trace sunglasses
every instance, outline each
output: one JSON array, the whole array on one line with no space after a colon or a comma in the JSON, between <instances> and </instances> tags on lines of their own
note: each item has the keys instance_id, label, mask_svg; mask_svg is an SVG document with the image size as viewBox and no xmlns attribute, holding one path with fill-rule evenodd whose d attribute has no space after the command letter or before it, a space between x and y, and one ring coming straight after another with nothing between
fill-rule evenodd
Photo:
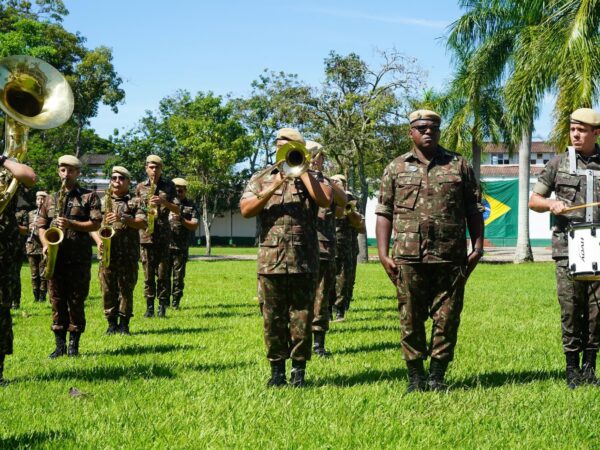
<instances>
[{"instance_id":1,"label":"sunglasses","mask_svg":"<svg viewBox=\"0 0 600 450\"><path fill-rule=\"evenodd\" d=\"M179 192L184 192L187 190L184 188L176 188L176 191Z\"/></svg>"},{"instance_id":2,"label":"sunglasses","mask_svg":"<svg viewBox=\"0 0 600 450\"><path fill-rule=\"evenodd\" d=\"M121 175L113 175L112 177L111 175L111 180L114 181L120 180L118 181L123 181L127 178Z\"/></svg>"},{"instance_id":3,"label":"sunglasses","mask_svg":"<svg viewBox=\"0 0 600 450\"><path fill-rule=\"evenodd\" d=\"M433 133L436 133L440 131L440 127L439 126L431 125L424 125L420 126L414 126L410 128L417 130L420 134L425 134L428 129Z\"/></svg>"}]
</instances>

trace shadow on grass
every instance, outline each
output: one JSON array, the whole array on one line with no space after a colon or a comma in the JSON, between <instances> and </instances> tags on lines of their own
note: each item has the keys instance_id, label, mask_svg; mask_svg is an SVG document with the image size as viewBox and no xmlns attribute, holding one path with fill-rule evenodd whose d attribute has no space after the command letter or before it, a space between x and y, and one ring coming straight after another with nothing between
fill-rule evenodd
<instances>
[{"instance_id":1,"label":"shadow on grass","mask_svg":"<svg viewBox=\"0 0 600 450\"><path fill-rule=\"evenodd\" d=\"M50 441L59 441L63 444L66 440L70 440L74 437L72 433L68 433L63 431L53 430L55 431L46 431L42 432L36 431L10 436L3 438L0 437L0 448L6 449L23 448L36 448L42 444L46 444Z\"/></svg>"},{"instance_id":2,"label":"shadow on grass","mask_svg":"<svg viewBox=\"0 0 600 450\"><path fill-rule=\"evenodd\" d=\"M187 306L182 307L182 309L189 310L194 310L199 309L197 310L214 309L241 309L249 307L251 305L248 303L241 304L237 303L217 303L215 304L196 305L187 307ZM257 308L257 303L252 304Z\"/></svg>"},{"instance_id":3,"label":"shadow on grass","mask_svg":"<svg viewBox=\"0 0 600 450\"><path fill-rule=\"evenodd\" d=\"M367 325L363 326L343 328L339 328L335 326L329 329L328 333L333 335L337 334L350 333L358 333L376 331L399 331L399 327L394 326L390 325Z\"/></svg>"},{"instance_id":4,"label":"shadow on grass","mask_svg":"<svg viewBox=\"0 0 600 450\"><path fill-rule=\"evenodd\" d=\"M257 314L252 312L241 312L221 311L216 312L208 312L197 314L190 315L189 317L208 318L220 318L241 317L246 317L257 316Z\"/></svg>"},{"instance_id":5,"label":"shadow on grass","mask_svg":"<svg viewBox=\"0 0 600 450\"><path fill-rule=\"evenodd\" d=\"M405 368L395 368L388 370L369 370L357 374L347 375L337 374L339 375L328 376L314 382L307 382L308 385L317 386L334 386L347 387L357 385L372 384L384 381L393 381L400 380L405 381L407 377Z\"/></svg>"},{"instance_id":6,"label":"shadow on grass","mask_svg":"<svg viewBox=\"0 0 600 450\"><path fill-rule=\"evenodd\" d=\"M364 322L375 322L383 320L387 321L397 319L397 314L389 314L372 315L360 317L354 316L356 315L348 314L344 323L348 324Z\"/></svg>"},{"instance_id":7,"label":"shadow on grass","mask_svg":"<svg viewBox=\"0 0 600 450\"><path fill-rule=\"evenodd\" d=\"M383 351L392 350L400 350L400 342L380 342L378 343L368 344L342 349L335 352L336 355L362 353Z\"/></svg>"},{"instance_id":8,"label":"shadow on grass","mask_svg":"<svg viewBox=\"0 0 600 450\"><path fill-rule=\"evenodd\" d=\"M464 378L450 384L450 390L466 390L478 388L493 388L511 384L517 384L519 385L548 380L556 381L558 380L563 381L565 377L563 371L557 370L545 371L541 370L539 371L523 371L499 372L495 371Z\"/></svg>"},{"instance_id":9,"label":"shadow on grass","mask_svg":"<svg viewBox=\"0 0 600 450\"><path fill-rule=\"evenodd\" d=\"M133 331L132 334L137 335L148 335L155 334L159 335L168 334L196 334L223 330L223 327L216 328L200 327L193 327L189 328L179 327L166 327L168 328L149 329L145 330Z\"/></svg>"},{"instance_id":10,"label":"shadow on grass","mask_svg":"<svg viewBox=\"0 0 600 450\"><path fill-rule=\"evenodd\" d=\"M202 372L209 372L211 371L216 372L228 370L240 369L254 365L250 362L244 362L240 361L235 363L188 363L179 365L182 369L187 370Z\"/></svg>"},{"instance_id":11,"label":"shadow on grass","mask_svg":"<svg viewBox=\"0 0 600 450\"><path fill-rule=\"evenodd\" d=\"M165 365L154 364L150 365L114 366L101 366L86 368L77 368L47 373L11 380L12 382L33 381L53 381L69 379L73 379L85 381L113 381L121 379L128 379L130 380L142 378L146 379L155 378L174 378L175 376L170 366Z\"/></svg>"},{"instance_id":12,"label":"shadow on grass","mask_svg":"<svg viewBox=\"0 0 600 450\"><path fill-rule=\"evenodd\" d=\"M197 350L202 347L187 345L157 344L159 345L137 345L129 346L98 352L86 352L86 355L98 356L103 355L132 355L155 354L159 354L190 350Z\"/></svg>"}]
</instances>

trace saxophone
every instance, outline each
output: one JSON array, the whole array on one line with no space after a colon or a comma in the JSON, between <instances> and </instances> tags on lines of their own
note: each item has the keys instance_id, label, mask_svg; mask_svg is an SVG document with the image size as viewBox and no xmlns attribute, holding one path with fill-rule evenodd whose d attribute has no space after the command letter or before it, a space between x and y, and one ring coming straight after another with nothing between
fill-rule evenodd
<instances>
[{"instance_id":1,"label":"saxophone","mask_svg":"<svg viewBox=\"0 0 600 450\"><path fill-rule=\"evenodd\" d=\"M154 231L154 227L156 216L158 211L155 205L151 205L150 202L151 197L155 195L156 190L156 186L155 179L151 178L151 183L148 190L146 194L145 202L147 207L147 225L146 232L151 235Z\"/></svg>"},{"instance_id":2,"label":"saxophone","mask_svg":"<svg viewBox=\"0 0 600 450\"><path fill-rule=\"evenodd\" d=\"M108 223L106 218L108 213L112 211L112 195L113 189L111 185L105 194L104 216L103 223L98 233L102 241L102 263L103 267L108 268L110 263L110 259L111 241L115 233L114 228Z\"/></svg>"},{"instance_id":3,"label":"saxophone","mask_svg":"<svg viewBox=\"0 0 600 450\"><path fill-rule=\"evenodd\" d=\"M44 277L47 281L53 277L59 246L64 238L64 232L55 225L55 220L63 215L65 195L66 177L62 179L61 186L55 209L55 217L52 222L50 227L45 231L44 238L48 244L46 266Z\"/></svg>"}]
</instances>

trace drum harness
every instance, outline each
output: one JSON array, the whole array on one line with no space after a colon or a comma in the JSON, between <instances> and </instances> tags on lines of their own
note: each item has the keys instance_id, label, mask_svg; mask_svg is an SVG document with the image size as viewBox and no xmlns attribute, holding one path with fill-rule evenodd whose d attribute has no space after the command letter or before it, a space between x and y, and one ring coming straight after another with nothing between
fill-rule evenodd
<instances>
[{"instance_id":1,"label":"drum harness","mask_svg":"<svg viewBox=\"0 0 600 450\"><path fill-rule=\"evenodd\" d=\"M588 169L583 170L581 169L577 169L577 160L575 148L571 146L568 147L569 168L569 172L571 175L586 176L586 203L595 203L594 182L594 177L600 176L600 171L596 171ZM593 223L593 210L594 206L588 206L586 209L585 219L586 223Z\"/></svg>"}]
</instances>

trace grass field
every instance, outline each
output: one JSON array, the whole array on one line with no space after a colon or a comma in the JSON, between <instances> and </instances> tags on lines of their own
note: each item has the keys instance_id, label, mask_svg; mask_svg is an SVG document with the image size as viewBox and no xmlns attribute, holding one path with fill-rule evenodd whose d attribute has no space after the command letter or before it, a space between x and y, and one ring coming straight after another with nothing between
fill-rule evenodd
<instances>
[{"instance_id":1,"label":"grass field","mask_svg":"<svg viewBox=\"0 0 600 450\"><path fill-rule=\"evenodd\" d=\"M15 314L15 354L7 359L6 377L12 382L0 391L0 448L35 447L60 448L394 448L595 448L599 443L600 389L585 387L570 392L563 381L559 315L551 264L479 266L468 285L456 357L447 375L452 387L448 394L420 393L405 395L406 373L400 356L398 322L393 288L377 264L359 266L354 304L345 323L334 323L327 339L333 358L312 360L307 371L308 386L305 390L264 388L269 372L261 336L262 325L254 299L255 293L255 263L251 261L227 262L191 262L188 268L188 283L182 311L168 311L168 319L144 319L140 284L137 289L131 336L103 336L106 327L95 275L87 305L88 329L82 339L81 358L46 359L53 347L48 305L32 304L27 269L23 268L24 299L22 309ZM72 386L85 394L75 398L68 394Z\"/></svg>"}]
</instances>

